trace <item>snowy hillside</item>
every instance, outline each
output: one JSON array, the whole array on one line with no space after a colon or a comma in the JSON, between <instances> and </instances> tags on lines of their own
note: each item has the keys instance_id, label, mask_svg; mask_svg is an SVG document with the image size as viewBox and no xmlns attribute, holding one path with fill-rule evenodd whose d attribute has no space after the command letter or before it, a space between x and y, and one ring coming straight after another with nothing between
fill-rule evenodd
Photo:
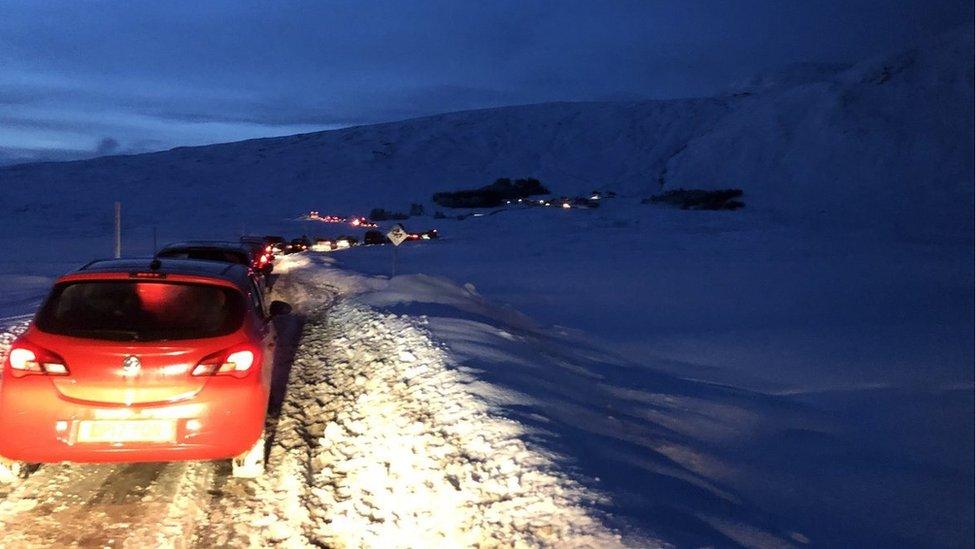
<instances>
[{"instance_id":1,"label":"snowy hillside","mask_svg":"<svg viewBox=\"0 0 976 549\"><path fill-rule=\"evenodd\" d=\"M961 33L939 37L921 47L890 56L868 60L830 78L822 76L802 85L774 87L742 101L738 108L692 141L666 164L670 186L696 186L703 182L722 187L732 180L748 191L754 205L767 207L795 218L823 216L832 220L842 219L851 224L884 225L905 234L971 235L973 190L973 88L972 35Z\"/></svg>"},{"instance_id":2,"label":"snowy hillside","mask_svg":"<svg viewBox=\"0 0 976 549\"><path fill-rule=\"evenodd\" d=\"M0 204L4 227L31 225L44 218L44 227L56 227L61 219L104 231L106 212L117 198L124 202L129 223L165 225L207 218L207 226L239 227L240 215L288 217L310 208L339 211L377 207L405 209L410 202L428 201L434 191L479 186L502 176L537 176L558 195L608 188L633 196L644 196L665 187L742 187L751 209L820 226L888 226L906 234L971 234L973 71L970 33L958 32L900 53L867 61L845 70L814 64L795 67L756 81L740 92L717 98L625 103L555 103L452 113L400 122L130 156L106 157L86 161L13 166L0 169L4 199Z\"/></svg>"}]
</instances>

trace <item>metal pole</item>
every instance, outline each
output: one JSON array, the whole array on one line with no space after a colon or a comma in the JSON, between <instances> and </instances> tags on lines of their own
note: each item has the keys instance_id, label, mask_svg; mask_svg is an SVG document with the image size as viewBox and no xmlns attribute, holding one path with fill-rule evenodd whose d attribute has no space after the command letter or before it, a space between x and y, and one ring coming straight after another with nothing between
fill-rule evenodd
<instances>
[{"instance_id":1,"label":"metal pole","mask_svg":"<svg viewBox=\"0 0 976 549\"><path fill-rule=\"evenodd\" d=\"M117 201L115 203L115 230L114 253L114 258L121 258L121 202Z\"/></svg>"},{"instance_id":2,"label":"metal pole","mask_svg":"<svg viewBox=\"0 0 976 549\"><path fill-rule=\"evenodd\" d=\"M396 276L398 260L398 246L393 244L393 256L392 271L391 278Z\"/></svg>"}]
</instances>

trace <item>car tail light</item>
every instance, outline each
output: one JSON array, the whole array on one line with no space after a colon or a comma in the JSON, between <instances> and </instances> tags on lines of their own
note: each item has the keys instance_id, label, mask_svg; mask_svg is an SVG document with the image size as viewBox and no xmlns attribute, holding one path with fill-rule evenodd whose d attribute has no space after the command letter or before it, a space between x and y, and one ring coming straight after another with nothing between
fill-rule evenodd
<instances>
[{"instance_id":1,"label":"car tail light","mask_svg":"<svg viewBox=\"0 0 976 549\"><path fill-rule=\"evenodd\" d=\"M63 359L58 355L50 351L21 343L15 343L9 353L7 361L14 377L22 377L28 375L43 375L64 376L69 375L69 371Z\"/></svg>"},{"instance_id":2,"label":"car tail light","mask_svg":"<svg viewBox=\"0 0 976 549\"><path fill-rule=\"evenodd\" d=\"M199 377L204 376L227 375L239 378L246 377L255 362L256 356L255 352L249 349L231 349L208 355L192 370L191 375Z\"/></svg>"}]
</instances>

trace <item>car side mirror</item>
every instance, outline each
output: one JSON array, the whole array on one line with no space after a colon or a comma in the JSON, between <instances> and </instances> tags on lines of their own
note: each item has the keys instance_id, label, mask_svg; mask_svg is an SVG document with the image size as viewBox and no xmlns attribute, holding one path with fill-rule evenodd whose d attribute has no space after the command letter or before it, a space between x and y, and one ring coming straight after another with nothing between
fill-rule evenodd
<instances>
[{"instance_id":1,"label":"car side mirror","mask_svg":"<svg viewBox=\"0 0 976 549\"><path fill-rule=\"evenodd\" d=\"M269 308L269 312L271 317L290 314L292 311L292 306L285 302L277 300L271 302Z\"/></svg>"}]
</instances>

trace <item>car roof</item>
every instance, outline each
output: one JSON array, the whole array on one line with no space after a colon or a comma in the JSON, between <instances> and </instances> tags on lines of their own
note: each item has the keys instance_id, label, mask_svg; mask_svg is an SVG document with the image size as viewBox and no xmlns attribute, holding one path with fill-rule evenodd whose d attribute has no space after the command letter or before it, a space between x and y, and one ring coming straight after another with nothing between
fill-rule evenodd
<instances>
[{"instance_id":1,"label":"car roof","mask_svg":"<svg viewBox=\"0 0 976 549\"><path fill-rule=\"evenodd\" d=\"M242 242L207 240L194 240L190 241L182 241L170 243L162 247L159 251L181 248L206 248L249 252L254 249L250 244Z\"/></svg>"},{"instance_id":2,"label":"car roof","mask_svg":"<svg viewBox=\"0 0 976 549\"><path fill-rule=\"evenodd\" d=\"M85 265L76 271L67 275L82 274L117 273L156 273L164 275L181 275L196 276L224 280L232 283L245 291L249 291L251 283L250 270L245 265L202 260L174 259L132 258L130 259L107 259L95 260Z\"/></svg>"}]
</instances>

